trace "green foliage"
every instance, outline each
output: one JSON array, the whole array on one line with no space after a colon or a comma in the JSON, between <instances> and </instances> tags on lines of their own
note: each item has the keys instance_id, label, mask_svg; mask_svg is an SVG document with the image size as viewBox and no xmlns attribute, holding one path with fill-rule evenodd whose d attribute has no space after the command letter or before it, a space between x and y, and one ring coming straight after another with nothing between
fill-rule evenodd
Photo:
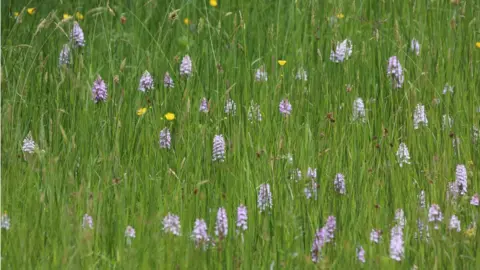
<instances>
[{"instance_id":1,"label":"green foliage","mask_svg":"<svg viewBox=\"0 0 480 270\"><path fill-rule=\"evenodd\" d=\"M479 208L469 204L469 197L479 191L479 145L472 143L472 126L479 126L480 49L474 45L478 38L480 4L476 0L446 1L343 1L219 1L216 9L204 1L31 1L26 7L16 1L2 2L1 137L2 207L11 218L11 230L1 230L1 267L7 269L353 269L411 269L414 264L421 269L480 269L480 238L464 235L467 225L478 220ZM217 208L225 207L230 221L227 241L205 251L196 248L190 236L196 218L204 218L213 237ZM439 203L445 217L439 232L432 229L429 242L414 240L417 218L426 216L428 209L419 209L417 195L424 189L428 204ZM57 58L63 45L68 42L73 20L62 21L64 12L73 15L79 10L85 17L79 22L85 34L86 47L72 50L72 66L59 68ZM338 218L334 244L326 245L321 263L314 265L309 256L315 232L330 214ZM397 207L406 212L405 257L400 263L389 258L389 234ZM453 205L444 199L448 183L454 179L456 164L466 164L468 172L468 197ZM310 180L290 181L289 172L299 167L305 176L308 167L318 168L318 200L306 200L303 190ZM405 82L402 89L393 90L386 72L388 58L396 54L405 69ZM353 55L342 64L329 61L332 46L348 37L353 42ZM258 185L268 182L273 190L273 211L261 214L257 209ZM222 165L211 162L213 136L222 133L227 141L227 159ZM169 212L181 216L182 237L163 234L161 220ZM91 100L91 86L98 74L108 83L108 102L96 104ZM249 209L248 229L242 240L235 233L236 207L242 203ZM425 104L429 127L413 130L413 112L417 103ZM357 97L363 98L367 112L367 123L352 122L352 104ZM139 79L146 69L155 78L155 89L145 94L137 90ZM179 76L179 61L188 53L193 60L193 76L187 80ZM399 168L395 154L401 141L410 149L411 164ZM22 141L30 131L40 150L24 160ZM264 121L251 124L246 115L252 99L260 105ZM172 150L159 149L159 131L168 126L172 133ZM338 172L345 174L347 195L335 194L332 181ZM287 97L293 105L292 115L286 118L278 112L278 103ZM237 116L227 117L222 110L228 96L237 103ZM450 215L456 214L462 222L462 233L447 230ZM369 242L371 228L383 229L383 241L378 245ZM82 230L81 221L86 212L94 218L94 230ZM127 247L124 234L127 224L136 228L136 238ZM254 73L263 65L268 73L268 82L255 82ZM367 261L363 266L356 260L356 245L365 247ZM174 89L163 88L163 75L168 71L176 83ZM197 112L202 96L210 100L210 113ZM419 57L409 50L412 37L423 45ZM450 130L441 126L443 114L450 114L455 122ZM308 70L308 82L294 80L300 66ZM441 94L445 83L455 86L454 93ZM170 123L163 118L166 112L174 112L177 118ZM461 139L458 148L452 148L452 136ZM135 112L142 107L149 108L142 117ZM29 6L38 8L34 15L26 13ZM293 153L293 165L282 157ZM288 62L282 67L276 63L281 58Z\"/></svg>"}]
</instances>

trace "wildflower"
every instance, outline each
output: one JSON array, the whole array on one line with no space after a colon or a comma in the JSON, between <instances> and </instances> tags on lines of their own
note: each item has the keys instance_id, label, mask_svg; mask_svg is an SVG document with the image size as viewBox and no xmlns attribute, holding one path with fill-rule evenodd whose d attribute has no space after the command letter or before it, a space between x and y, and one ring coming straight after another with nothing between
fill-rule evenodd
<instances>
[{"instance_id":1,"label":"wildflower","mask_svg":"<svg viewBox=\"0 0 480 270\"><path fill-rule=\"evenodd\" d=\"M325 233L325 242L330 242L332 241L334 237L334 233L336 228L336 218L333 216L329 216L324 227Z\"/></svg>"},{"instance_id":2,"label":"wildflower","mask_svg":"<svg viewBox=\"0 0 480 270\"><path fill-rule=\"evenodd\" d=\"M476 222L472 222L468 227L465 232L465 235L468 237L475 237L476 233Z\"/></svg>"},{"instance_id":3,"label":"wildflower","mask_svg":"<svg viewBox=\"0 0 480 270\"><path fill-rule=\"evenodd\" d=\"M92 88L92 98L93 98L95 103L101 101L105 102L107 98L108 94L107 93L107 87L105 83L100 76L99 74L96 81L94 81Z\"/></svg>"},{"instance_id":4,"label":"wildflower","mask_svg":"<svg viewBox=\"0 0 480 270\"><path fill-rule=\"evenodd\" d=\"M229 98L226 102L225 105L224 110L227 115L232 115L232 116L236 115L236 104L233 100Z\"/></svg>"},{"instance_id":5,"label":"wildflower","mask_svg":"<svg viewBox=\"0 0 480 270\"><path fill-rule=\"evenodd\" d=\"M424 126L428 126L428 120L425 113L425 106L419 103L416 106L413 119L414 123L414 129L418 129L420 126L420 125Z\"/></svg>"},{"instance_id":6,"label":"wildflower","mask_svg":"<svg viewBox=\"0 0 480 270\"><path fill-rule=\"evenodd\" d=\"M14 17L17 18L19 16L19 12L13 12Z\"/></svg>"},{"instance_id":7,"label":"wildflower","mask_svg":"<svg viewBox=\"0 0 480 270\"><path fill-rule=\"evenodd\" d=\"M302 68L304 67L300 67L297 72L295 78L296 80L300 80L307 81L308 79L307 71Z\"/></svg>"},{"instance_id":8,"label":"wildflower","mask_svg":"<svg viewBox=\"0 0 480 270\"><path fill-rule=\"evenodd\" d=\"M260 187L258 194L258 199L257 204L258 202L258 207L260 210L260 212L264 212L267 208L272 208L272 195L270 189L270 185L267 183L263 183L265 184L261 184Z\"/></svg>"},{"instance_id":9,"label":"wildflower","mask_svg":"<svg viewBox=\"0 0 480 270\"><path fill-rule=\"evenodd\" d=\"M1 216L0 221L0 228L8 230L10 229L10 219L6 211L5 211L3 215Z\"/></svg>"},{"instance_id":10,"label":"wildflower","mask_svg":"<svg viewBox=\"0 0 480 270\"><path fill-rule=\"evenodd\" d=\"M458 190L459 194L463 196L464 195L467 193L467 173L465 165L461 164L460 164L456 166L456 178L455 182L458 188Z\"/></svg>"},{"instance_id":11,"label":"wildflower","mask_svg":"<svg viewBox=\"0 0 480 270\"><path fill-rule=\"evenodd\" d=\"M317 263L318 263L319 260L321 255L321 250L323 247L325 243L325 230L323 227L316 232L314 240L312 245L311 252L311 256L312 262Z\"/></svg>"},{"instance_id":12,"label":"wildflower","mask_svg":"<svg viewBox=\"0 0 480 270\"><path fill-rule=\"evenodd\" d=\"M203 113L207 113L209 112L209 108L207 100L204 96L200 102L199 111Z\"/></svg>"},{"instance_id":13,"label":"wildflower","mask_svg":"<svg viewBox=\"0 0 480 270\"><path fill-rule=\"evenodd\" d=\"M472 128L472 133L471 138L472 136L472 142L473 144L477 144L478 141L480 137L480 129L478 127L474 126Z\"/></svg>"},{"instance_id":14,"label":"wildflower","mask_svg":"<svg viewBox=\"0 0 480 270\"><path fill-rule=\"evenodd\" d=\"M401 65L396 56L389 57L389 61L387 69L387 75L391 77L392 81L392 85L394 89L397 88L401 88L403 84L404 80L403 70Z\"/></svg>"},{"instance_id":15,"label":"wildflower","mask_svg":"<svg viewBox=\"0 0 480 270\"><path fill-rule=\"evenodd\" d=\"M453 126L453 120L448 114L444 114L442 117L442 129L448 128L452 128Z\"/></svg>"},{"instance_id":16,"label":"wildflower","mask_svg":"<svg viewBox=\"0 0 480 270\"><path fill-rule=\"evenodd\" d=\"M28 14L32 15L36 13L37 9L35 8L28 8L27 10Z\"/></svg>"},{"instance_id":17,"label":"wildflower","mask_svg":"<svg viewBox=\"0 0 480 270\"><path fill-rule=\"evenodd\" d=\"M446 194L446 199L448 200L455 201L458 197L459 193L458 186L456 182L456 181L454 182L449 182Z\"/></svg>"},{"instance_id":18,"label":"wildflower","mask_svg":"<svg viewBox=\"0 0 480 270\"><path fill-rule=\"evenodd\" d=\"M83 20L84 19L84 15L79 12L76 12L75 15L76 19L79 20Z\"/></svg>"},{"instance_id":19,"label":"wildflower","mask_svg":"<svg viewBox=\"0 0 480 270\"><path fill-rule=\"evenodd\" d=\"M400 208L396 210L395 215L395 220L397 224L397 226L401 226L399 227L404 228L406 223L406 220L405 215L403 209Z\"/></svg>"},{"instance_id":20,"label":"wildflower","mask_svg":"<svg viewBox=\"0 0 480 270\"><path fill-rule=\"evenodd\" d=\"M411 42L411 49L417 56L420 55L420 49L421 45L419 43L416 39L412 39Z\"/></svg>"},{"instance_id":21,"label":"wildflower","mask_svg":"<svg viewBox=\"0 0 480 270\"><path fill-rule=\"evenodd\" d=\"M154 82L152 77L150 73L146 70L141 77L139 84L138 90L142 92L144 92L147 90L152 90L154 87Z\"/></svg>"},{"instance_id":22,"label":"wildflower","mask_svg":"<svg viewBox=\"0 0 480 270\"><path fill-rule=\"evenodd\" d=\"M480 42L476 42L476 44L475 44L477 48L480 48Z\"/></svg>"},{"instance_id":23,"label":"wildflower","mask_svg":"<svg viewBox=\"0 0 480 270\"><path fill-rule=\"evenodd\" d=\"M339 19L343 19L345 17L343 13L339 13L335 15L337 16L336 17Z\"/></svg>"},{"instance_id":24,"label":"wildflower","mask_svg":"<svg viewBox=\"0 0 480 270\"><path fill-rule=\"evenodd\" d=\"M400 167L403 167L403 164L410 164L410 158L408 148L404 142L400 143L400 144L396 154L397 156L398 162Z\"/></svg>"},{"instance_id":25,"label":"wildflower","mask_svg":"<svg viewBox=\"0 0 480 270\"><path fill-rule=\"evenodd\" d=\"M93 218L87 214L86 213L83 217L82 222L82 228L84 229L86 228L93 229Z\"/></svg>"},{"instance_id":26,"label":"wildflower","mask_svg":"<svg viewBox=\"0 0 480 270\"><path fill-rule=\"evenodd\" d=\"M64 13L63 16L63 20L67 20L73 17L67 13Z\"/></svg>"},{"instance_id":27,"label":"wildflower","mask_svg":"<svg viewBox=\"0 0 480 270\"><path fill-rule=\"evenodd\" d=\"M278 60L278 64L281 66L284 66L285 65L287 61L285 60Z\"/></svg>"},{"instance_id":28,"label":"wildflower","mask_svg":"<svg viewBox=\"0 0 480 270\"><path fill-rule=\"evenodd\" d=\"M68 45L69 44L64 44L60 53L59 58L59 66L68 65L70 64L70 49Z\"/></svg>"},{"instance_id":29,"label":"wildflower","mask_svg":"<svg viewBox=\"0 0 480 270\"><path fill-rule=\"evenodd\" d=\"M268 80L268 77L266 71L265 71L263 66L261 67L260 68L256 70L255 79L255 80L259 82L266 81Z\"/></svg>"},{"instance_id":30,"label":"wildflower","mask_svg":"<svg viewBox=\"0 0 480 270\"><path fill-rule=\"evenodd\" d=\"M310 199L313 195L314 197L314 199L317 200L317 192L318 184L312 179L310 183L304 188L304 193L306 197L306 199Z\"/></svg>"},{"instance_id":31,"label":"wildflower","mask_svg":"<svg viewBox=\"0 0 480 270\"><path fill-rule=\"evenodd\" d=\"M175 118L175 114L170 112L169 112L164 115L164 116L167 121L173 121Z\"/></svg>"},{"instance_id":32,"label":"wildflower","mask_svg":"<svg viewBox=\"0 0 480 270\"><path fill-rule=\"evenodd\" d=\"M390 257L395 260L400 262L404 255L404 251L403 232L403 227L397 225L391 229L390 251Z\"/></svg>"},{"instance_id":33,"label":"wildflower","mask_svg":"<svg viewBox=\"0 0 480 270\"><path fill-rule=\"evenodd\" d=\"M248 227L247 224L247 218L248 220L247 212L247 207L241 204L237 209L237 220L236 225L237 229L237 233L246 231Z\"/></svg>"},{"instance_id":34,"label":"wildflower","mask_svg":"<svg viewBox=\"0 0 480 270\"><path fill-rule=\"evenodd\" d=\"M307 177L311 178L312 180L317 178L317 169L315 168L311 169L313 168L308 167L307 173Z\"/></svg>"},{"instance_id":35,"label":"wildflower","mask_svg":"<svg viewBox=\"0 0 480 270\"><path fill-rule=\"evenodd\" d=\"M258 122L262 121L262 115L260 110L260 106L257 104L252 100L248 111L248 118L250 122L258 121Z\"/></svg>"},{"instance_id":36,"label":"wildflower","mask_svg":"<svg viewBox=\"0 0 480 270\"><path fill-rule=\"evenodd\" d=\"M416 231L414 235L415 240L416 239L418 238L422 239L424 235L424 230L425 232L425 239L428 240L430 236L429 232L429 228L427 224L426 226L420 218L417 220L418 235Z\"/></svg>"},{"instance_id":37,"label":"wildflower","mask_svg":"<svg viewBox=\"0 0 480 270\"><path fill-rule=\"evenodd\" d=\"M381 240L381 230L376 229L372 229L371 233L370 234L370 241L378 244Z\"/></svg>"},{"instance_id":38,"label":"wildflower","mask_svg":"<svg viewBox=\"0 0 480 270\"><path fill-rule=\"evenodd\" d=\"M365 122L366 115L364 103L362 99L360 98L356 98L353 104L353 121L357 121L357 120L361 122Z\"/></svg>"},{"instance_id":39,"label":"wildflower","mask_svg":"<svg viewBox=\"0 0 480 270\"><path fill-rule=\"evenodd\" d=\"M163 222L163 228L164 232L174 234L172 235L180 236L181 234L181 226L179 216L169 213L164 217Z\"/></svg>"},{"instance_id":40,"label":"wildflower","mask_svg":"<svg viewBox=\"0 0 480 270\"><path fill-rule=\"evenodd\" d=\"M480 199L479 194L474 194L471 199L470 204L475 206L479 206L480 204Z\"/></svg>"},{"instance_id":41,"label":"wildflower","mask_svg":"<svg viewBox=\"0 0 480 270\"><path fill-rule=\"evenodd\" d=\"M174 82L169 73L167 71L164 76L164 87L167 88L174 88Z\"/></svg>"},{"instance_id":42,"label":"wildflower","mask_svg":"<svg viewBox=\"0 0 480 270\"><path fill-rule=\"evenodd\" d=\"M214 162L216 161L220 162L224 162L225 158L225 142L224 138L222 134L218 135L215 135L215 136L213 140L212 161Z\"/></svg>"},{"instance_id":43,"label":"wildflower","mask_svg":"<svg viewBox=\"0 0 480 270\"><path fill-rule=\"evenodd\" d=\"M185 23L183 24L189 25L190 23L190 22L189 18L184 18L183 22Z\"/></svg>"},{"instance_id":44,"label":"wildflower","mask_svg":"<svg viewBox=\"0 0 480 270\"><path fill-rule=\"evenodd\" d=\"M446 83L442 92L444 95L448 93L448 92L453 93L454 93L454 86L450 86L447 82L447 85Z\"/></svg>"},{"instance_id":45,"label":"wildflower","mask_svg":"<svg viewBox=\"0 0 480 270\"><path fill-rule=\"evenodd\" d=\"M160 148L166 149L170 149L171 145L171 139L170 130L166 127L160 131L159 140L159 141Z\"/></svg>"},{"instance_id":46,"label":"wildflower","mask_svg":"<svg viewBox=\"0 0 480 270\"><path fill-rule=\"evenodd\" d=\"M136 111L136 114L139 116L141 116L145 114L147 110L147 108L145 107L143 108L141 108Z\"/></svg>"},{"instance_id":47,"label":"wildflower","mask_svg":"<svg viewBox=\"0 0 480 270\"><path fill-rule=\"evenodd\" d=\"M339 173L335 176L334 182L334 186L335 190L336 191L342 195L346 193L345 178L343 174Z\"/></svg>"},{"instance_id":48,"label":"wildflower","mask_svg":"<svg viewBox=\"0 0 480 270\"><path fill-rule=\"evenodd\" d=\"M449 229L452 230L456 230L458 232L462 231L461 230L461 225L460 221L456 215L452 215L451 220L450 218Z\"/></svg>"},{"instance_id":49,"label":"wildflower","mask_svg":"<svg viewBox=\"0 0 480 270\"><path fill-rule=\"evenodd\" d=\"M281 101L279 105L279 109L280 113L286 116L290 115L292 110L292 107L288 99L285 99Z\"/></svg>"},{"instance_id":50,"label":"wildflower","mask_svg":"<svg viewBox=\"0 0 480 270\"><path fill-rule=\"evenodd\" d=\"M29 134L24 138L23 142L22 151L25 153L33 154L36 148L36 146L35 142L32 138L31 134Z\"/></svg>"},{"instance_id":51,"label":"wildflower","mask_svg":"<svg viewBox=\"0 0 480 270\"><path fill-rule=\"evenodd\" d=\"M207 233L207 226L204 220L202 219L196 219L195 222L193 231L191 236L193 239L197 248L200 246L202 246L205 248L208 244L210 240L210 239Z\"/></svg>"},{"instance_id":52,"label":"wildflower","mask_svg":"<svg viewBox=\"0 0 480 270\"><path fill-rule=\"evenodd\" d=\"M219 208L217 214L217 218L215 228L215 235L219 237L220 240L225 238L227 236L228 230L228 223L226 211L223 207Z\"/></svg>"},{"instance_id":53,"label":"wildflower","mask_svg":"<svg viewBox=\"0 0 480 270\"><path fill-rule=\"evenodd\" d=\"M180 76L183 76L190 77L192 72L192 62L189 56L190 55L185 55L182 60L181 62L180 69Z\"/></svg>"},{"instance_id":54,"label":"wildflower","mask_svg":"<svg viewBox=\"0 0 480 270\"><path fill-rule=\"evenodd\" d=\"M426 204L425 199L425 194L424 190L421 190L420 194L418 195L420 208L425 208Z\"/></svg>"},{"instance_id":55,"label":"wildflower","mask_svg":"<svg viewBox=\"0 0 480 270\"><path fill-rule=\"evenodd\" d=\"M342 62L350 57L352 53L352 44L351 40L347 39L346 39L340 43L337 43L335 50L332 50L330 56L330 60L336 63Z\"/></svg>"},{"instance_id":56,"label":"wildflower","mask_svg":"<svg viewBox=\"0 0 480 270\"><path fill-rule=\"evenodd\" d=\"M439 229L438 222L440 222L443 220L443 216L440 207L436 204L432 204L429 210L428 216L429 222L434 222L434 229L438 230Z\"/></svg>"},{"instance_id":57,"label":"wildflower","mask_svg":"<svg viewBox=\"0 0 480 270\"><path fill-rule=\"evenodd\" d=\"M217 0L210 0L209 3L212 7L217 7L218 4Z\"/></svg>"},{"instance_id":58,"label":"wildflower","mask_svg":"<svg viewBox=\"0 0 480 270\"><path fill-rule=\"evenodd\" d=\"M125 236L127 240L127 244L130 245L131 243L131 239L135 238L136 237L135 233L135 229L131 226L129 226L131 225L127 226L125 233Z\"/></svg>"},{"instance_id":59,"label":"wildflower","mask_svg":"<svg viewBox=\"0 0 480 270\"><path fill-rule=\"evenodd\" d=\"M365 251L362 246L358 246L356 250L357 254L357 258L360 262L365 263L366 259L365 261Z\"/></svg>"},{"instance_id":60,"label":"wildflower","mask_svg":"<svg viewBox=\"0 0 480 270\"><path fill-rule=\"evenodd\" d=\"M85 45L84 35L83 31L78 23L78 22L75 21L70 35L70 41L73 42L73 46L74 48L79 47L84 47Z\"/></svg>"},{"instance_id":61,"label":"wildflower","mask_svg":"<svg viewBox=\"0 0 480 270\"><path fill-rule=\"evenodd\" d=\"M295 169L294 170L290 172L290 178L291 180L295 180L297 183L302 177L302 173L300 169L297 168Z\"/></svg>"}]
</instances>

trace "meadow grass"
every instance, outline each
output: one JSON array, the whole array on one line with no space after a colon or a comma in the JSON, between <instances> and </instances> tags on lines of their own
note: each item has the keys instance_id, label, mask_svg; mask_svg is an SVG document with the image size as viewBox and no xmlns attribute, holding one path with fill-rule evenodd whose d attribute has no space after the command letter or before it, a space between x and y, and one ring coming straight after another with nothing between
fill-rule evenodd
<instances>
[{"instance_id":1,"label":"meadow grass","mask_svg":"<svg viewBox=\"0 0 480 270\"><path fill-rule=\"evenodd\" d=\"M479 192L479 144L471 139L480 120L479 73L480 49L474 44L480 40L480 1L462 0L457 4L438 0L408 1L301 1L218 1L218 7L209 6L209 1L44 1L2 1L1 114L1 208L11 218L11 228L1 230L1 264L3 269L410 269L480 269L480 237L466 227L478 221L480 207L469 204L472 195ZM218 207L227 209L229 231L227 238L204 250L196 247L191 237L195 219L203 218L213 239ZM405 251L401 262L390 258L390 236L396 208L405 211L406 223L403 233ZM323 247L320 262L313 264L310 253L315 234L331 214L336 217L335 239ZM85 47L72 49L72 65L59 67L59 54L68 37L76 19L85 33ZM457 164L465 164L468 174L468 192L454 202L446 199L447 183L453 181ZM439 204L444 216L438 231L430 225L430 239L415 239L418 218L427 222L428 208L433 204ZM395 54L404 68L405 81L401 89L394 89L387 73L388 59ZM342 63L331 62L330 54L336 43L348 38L353 42L353 54ZM273 208L261 213L257 207L258 186L269 182L273 197ZM225 162L212 162L212 145L215 134L224 134L227 149ZM180 216L182 236L163 233L162 220L169 212ZM93 103L91 87L99 74L108 86L107 102ZM242 204L248 208L248 228L242 238L234 232L238 206ZM306 176L308 167L317 168L318 198L306 199L303 189L311 182ZM429 125L415 130L413 115L417 103L424 103ZM366 122L352 121L353 101L361 96L366 108ZM155 89L144 93L137 91L140 77L148 69L155 81ZM193 75L187 79L179 75L180 60L188 53L193 61ZM411 164L398 165L396 151L402 141L409 147ZM260 105L263 121L251 123L246 115L252 100ZM170 150L159 148L159 132L168 126L172 139ZM34 154L22 153L22 140L30 133L38 146ZM345 174L346 195L337 194L333 183L336 173ZM292 103L292 113L286 118L279 113L279 102L286 97ZM223 106L229 97L237 103L236 116L225 115ZM453 213L461 219L461 233L447 229ZM371 243L369 236L373 228L384 231L380 244ZM86 212L93 217L94 229L82 229L82 217ZM255 82L255 71L264 65L269 81ZM128 246L124 233L128 224L135 228L136 236ZM173 90L163 87L164 72L169 72L175 83ZM202 97L209 99L210 111L205 114L198 111ZM442 128L442 115L449 114L454 121L452 128ZM416 38L421 45L420 56L410 50L410 40ZM308 81L294 80L300 66L308 72ZM365 250L366 263L357 260L356 249L360 244ZM303 177L300 181L290 179L291 170L301 169ZM418 195L424 189L427 207L420 209ZM441 93L446 83L454 86L454 93ZM175 113L174 121L164 119L167 112ZM147 107L145 115L137 116L137 109ZM77 10L85 16L81 21L74 16ZM64 12L75 17L62 21ZM455 147L451 144L454 137L461 142ZM276 62L281 59L288 61L283 67ZM28 14L29 7L37 8L33 15ZM293 155L293 163L284 157Z\"/></svg>"}]
</instances>

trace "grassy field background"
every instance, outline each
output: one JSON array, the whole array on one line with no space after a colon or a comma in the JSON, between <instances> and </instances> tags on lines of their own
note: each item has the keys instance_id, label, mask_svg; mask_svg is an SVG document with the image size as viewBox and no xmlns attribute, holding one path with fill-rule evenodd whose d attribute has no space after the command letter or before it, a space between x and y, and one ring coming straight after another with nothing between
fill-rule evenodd
<instances>
[{"instance_id":1,"label":"grassy field background","mask_svg":"<svg viewBox=\"0 0 480 270\"><path fill-rule=\"evenodd\" d=\"M466 227L478 220L480 208L470 204L471 195L480 192L479 171L480 145L472 139L480 121L479 69L480 59L480 2L474 0L368 1L219 1L215 8L207 1L44 1L2 1L1 114L1 209L11 218L11 228L1 230L1 263L3 269L410 269L480 269L480 236ZM204 218L213 239L218 207L226 207L229 229L227 239L205 250L197 249L190 236L196 218ZM389 257L390 234L397 208L403 208L407 221L404 231L405 256L399 263ZM325 246L319 263L312 263L310 251L316 230L324 225L328 215L336 216L337 224L334 241ZM74 19L78 21L85 34L86 47L72 49L72 66L58 68L61 47L68 42ZM426 219L431 203L439 204L445 217L438 231L431 228L429 241L415 239L418 218ZM453 181L457 164L465 164L468 174L468 193L453 203L446 199L447 183ZM393 89L387 71L388 59L395 54L404 68L405 82L401 89ZM334 44L348 38L353 42L353 53L349 59L340 64L328 60ZM270 183L274 208L261 214L257 206L258 189L262 183ZM162 219L170 212L179 215L183 234L178 237L162 232ZM215 134L224 134L227 146L225 163L212 163L212 144ZM99 74L108 86L108 101L93 103L90 89ZM307 167L317 168L318 200L305 198ZM241 203L248 207L248 228L242 238L235 234L236 210ZM414 130L413 113L418 102L425 105L429 126ZM365 101L366 123L352 121L353 102L358 96ZM137 90L140 77L148 69L155 81L155 89L144 94ZM188 80L179 76L180 61L187 53L193 61L193 74ZM408 146L412 163L399 166L395 152L402 141ZM260 105L263 121L250 123L247 114L251 99ZM159 149L159 132L166 127L171 129L172 149ZM39 149L33 154L22 154L22 142L30 132ZM333 181L337 172L346 175L346 195L335 193ZM286 97L292 104L292 114L286 118L279 113L279 102ZM237 103L237 115L228 117L223 110L228 97ZM382 229L384 239L377 245L368 239L372 228ZM452 213L460 217L462 232L447 229ZM267 82L255 82L255 71L263 65L269 77ZM93 217L94 229L82 229L82 217L86 212ZM163 87L164 72L169 72L176 84L172 90ZM124 233L129 224L136 230L136 236L128 246ZM209 114L197 111L203 96L210 100ZM359 244L365 249L366 263L358 262L355 250ZM452 128L442 128L442 115L449 114L454 121ZM416 38L421 45L420 56L410 50L410 40ZM294 80L300 66L308 72L308 81ZM300 168L304 177L298 182L290 179L291 170ZM425 190L427 208L420 208L417 195ZM455 87L453 93L442 94L446 83ZM168 122L163 115L174 112L176 119ZM137 116L137 109L147 107L145 115ZM457 147L452 147L453 138L460 138ZM288 61L283 67L276 62L281 59ZM74 16L63 21L63 13ZM84 19L74 18L78 10ZM284 157L291 153L293 162ZM27 9L36 8L32 16Z\"/></svg>"}]
</instances>

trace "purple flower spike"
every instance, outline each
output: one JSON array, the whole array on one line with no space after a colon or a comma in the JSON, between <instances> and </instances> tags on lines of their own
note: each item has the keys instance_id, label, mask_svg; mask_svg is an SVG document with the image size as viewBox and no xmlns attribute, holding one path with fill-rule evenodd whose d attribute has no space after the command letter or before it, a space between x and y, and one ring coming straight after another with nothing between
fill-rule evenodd
<instances>
[{"instance_id":1,"label":"purple flower spike","mask_svg":"<svg viewBox=\"0 0 480 270\"><path fill-rule=\"evenodd\" d=\"M182 60L181 62L180 69L180 76L183 76L190 77L192 73L192 62L190 57L188 56L190 55L185 55Z\"/></svg>"},{"instance_id":2,"label":"purple flower spike","mask_svg":"<svg viewBox=\"0 0 480 270\"><path fill-rule=\"evenodd\" d=\"M107 87L105 83L99 75L98 74L97 80L94 81L92 88L92 96L95 103L101 101L105 102L107 98L108 94L107 93Z\"/></svg>"},{"instance_id":3,"label":"purple flower spike","mask_svg":"<svg viewBox=\"0 0 480 270\"><path fill-rule=\"evenodd\" d=\"M152 90L154 87L154 83L153 79L151 75L148 71L145 71L142 76L140 80L138 90L142 92L144 92L148 90Z\"/></svg>"},{"instance_id":4,"label":"purple flower spike","mask_svg":"<svg viewBox=\"0 0 480 270\"><path fill-rule=\"evenodd\" d=\"M226 211L224 208L219 208L217 214L217 218L216 222L215 231L216 237L217 235L221 241L223 239L227 236L228 232L228 221Z\"/></svg>"},{"instance_id":5,"label":"purple flower spike","mask_svg":"<svg viewBox=\"0 0 480 270\"><path fill-rule=\"evenodd\" d=\"M270 185L267 183L260 185L260 188L258 194L258 207L260 210L260 212L264 212L267 208L272 208L272 195L270 189Z\"/></svg>"},{"instance_id":6,"label":"purple flower spike","mask_svg":"<svg viewBox=\"0 0 480 270\"><path fill-rule=\"evenodd\" d=\"M292 107L288 99L285 99L281 101L279 105L279 109L280 113L286 116L290 115L292 110Z\"/></svg>"},{"instance_id":7,"label":"purple flower spike","mask_svg":"<svg viewBox=\"0 0 480 270\"><path fill-rule=\"evenodd\" d=\"M170 213L168 213L163 220L163 228L164 232L174 234L172 235L180 236L181 234L181 227L180 220L178 216Z\"/></svg>"},{"instance_id":8,"label":"purple flower spike","mask_svg":"<svg viewBox=\"0 0 480 270\"><path fill-rule=\"evenodd\" d=\"M167 88L174 88L174 82L169 73L167 71L164 76L164 87Z\"/></svg>"},{"instance_id":9,"label":"purple flower spike","mask_svg":"<svg viewBox=\"0 0 480 270\"><path fill-rule=\"evenodd\" d=\"M73 46L74 48L79 47L84 47L85 45L84 35L83 31L80 26L79 23L75 21L71 32L70 37L71 42L73 42Z\"/></svg>"},{"instance_id":10,"label":"purple flower spike","mask_svg":"<svg viewBox=\"0 0 480 270\"><path fill-rule=\"evenodd\" d=\"M392 81L392 85L394 89L402 87L404 80L403 70L401 65L396 56L393 56L389 58L389 60L387 70L387 75L391 77Z\"/></svg>"}]
</instances>

